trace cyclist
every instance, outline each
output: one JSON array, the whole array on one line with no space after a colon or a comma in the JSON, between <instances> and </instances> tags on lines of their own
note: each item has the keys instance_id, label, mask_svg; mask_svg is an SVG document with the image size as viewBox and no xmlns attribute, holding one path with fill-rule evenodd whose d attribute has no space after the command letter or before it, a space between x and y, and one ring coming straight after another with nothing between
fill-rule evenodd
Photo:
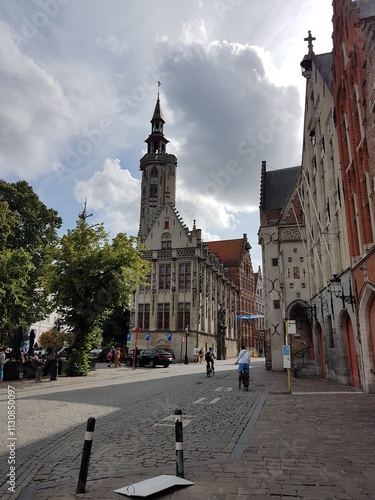
<instances>
[{"instance_id":1,"label":"cyclist","mask_svg":"<svg viewBox=\"0 0 375 500\"><path fill-rule=\"evenodd\" d=\"M207 365L207 370L211 365L212 371L213 373L214 371L214 359L215 357L211 346L206 353L205 356L206 363Z\"/></svg>"},{"instance_id":2,"label":"cyclist","mask_svg":"<svg viewBox=\"0 0 375 500\"><path fill-rule=\"evenodd\" d=\"M241 379L241 373L244 368L247 374L249 374L250 359L251 361L250 355L247 351L245 345L242 345L236 361L235 364L239 364L238 370L239 374L239 382Z\"/></svg>"}]
</instances>

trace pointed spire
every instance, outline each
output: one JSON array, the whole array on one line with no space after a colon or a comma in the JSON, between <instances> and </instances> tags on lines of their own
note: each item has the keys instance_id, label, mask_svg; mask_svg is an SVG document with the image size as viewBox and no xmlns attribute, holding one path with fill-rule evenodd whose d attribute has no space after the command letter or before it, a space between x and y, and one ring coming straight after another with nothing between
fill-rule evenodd
<instances>
[{"instance_id":1,"label":"pointed spire","mask_svg":"<svg viewBox=\"0 0 375 500\"><path fill-rule=\"evenodd\" d=\"M159 89L161 83L162 82L158 81L158 86L157 101L155 107L154 113L151 121L152 124L154 120L162 121L164 125L165 122L163 118L163 117L160 104Z\"/></svg>"}]
</instances>

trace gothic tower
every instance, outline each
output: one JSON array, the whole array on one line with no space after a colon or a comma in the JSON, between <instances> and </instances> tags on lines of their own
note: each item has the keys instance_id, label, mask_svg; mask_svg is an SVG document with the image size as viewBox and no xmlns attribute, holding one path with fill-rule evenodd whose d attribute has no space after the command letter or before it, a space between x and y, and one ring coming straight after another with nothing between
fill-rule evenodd
<instances>
[{"instance_id":1,"label":"gothic tower","mask_svg":"<svg viewBox=\"0 0 375 500\"><path fill-rule=\"evenodd\" d=\"M166 146L169 141L164 136L163 129L165 122L162 115L158 91L157 101L151 121L151 133L145 141L147 144L147 152L140 161L140 170L142 171L140 221L139 236L140 240L144 242L152 226L155 219L166 202L168 201L174 205L176 193L176 175L177 159L174 155L166 153Z\"/></svg>"}]
</instances>

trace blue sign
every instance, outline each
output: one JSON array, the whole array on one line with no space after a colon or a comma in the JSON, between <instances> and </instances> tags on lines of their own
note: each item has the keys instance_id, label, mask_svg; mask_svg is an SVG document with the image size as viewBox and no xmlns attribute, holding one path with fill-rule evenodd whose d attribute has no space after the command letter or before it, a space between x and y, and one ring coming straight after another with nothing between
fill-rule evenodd
<instances>
[{"instance_id":1,"label":"blue sign","mask_svg":"<svg viewBox=\"0 0 375 500\"><path fill-rule=\"evenodd\" d=\"M172 333L170 332L168 332L167 336L167 340L170 341L172 340Z\"/></svg>"},{"instance_id":2,"label":"blue sign","mask_svg":"<svg viewBox=\"0 0 375 500\"><path fill-rule=\"evenodd\" d=\"M130 342L131 340L131 333L128 333L127 336L127 341Z\"/></svg>"},{"instance_id":3,"label":"blue sign","mask_svg":"<svg viewBox=\"0 0 375 500\"><path fill-rule=\"evenodd\" d=\"M147 343L148 342L150 341L150 333L146 333L145 339Z\"/></svg>"}]
</instances>

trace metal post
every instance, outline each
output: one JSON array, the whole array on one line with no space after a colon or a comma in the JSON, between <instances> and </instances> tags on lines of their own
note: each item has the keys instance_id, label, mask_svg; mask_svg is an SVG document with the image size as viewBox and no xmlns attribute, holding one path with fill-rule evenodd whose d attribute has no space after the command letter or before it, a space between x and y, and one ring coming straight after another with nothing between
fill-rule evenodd
<instances>
[{"instance_id":1,"label":"metal post","mask_svg":"<svg viewBox=\"0 0 375 500\"><path fill-rule=\"evenodd\" d=\"M188 344L189 328L187 325L185 329L186 330L186 334L185 343L186 341L185 350L185 359L184 364L188 364L189 363L188 358L188 354L187 352L188 348Z\"/></svg>"},{"instance_id":2,"label":"metal post","mask_svg":"<svg viewBox=\"0 0 375 500\"><path fill-rule=\"evenodd\" d=\"M175 409L175 436L176 444L175 442L176 450L176 476L184 478L184 474L183 451L183 441L182 418L182 409Z\"/></svg>"},{"instance_id":3,"label":"metal post","mask_svg":"<svg viewBox=\"0 0 375 500\"><path fill-rule=\"evenodd\" d=\"M90 458L94 428L95 428L95 417L90 417L87 422L83 452L82 456L81 465L78 481L76 494L85 493Z\"/></svg>"}]
</instances>

